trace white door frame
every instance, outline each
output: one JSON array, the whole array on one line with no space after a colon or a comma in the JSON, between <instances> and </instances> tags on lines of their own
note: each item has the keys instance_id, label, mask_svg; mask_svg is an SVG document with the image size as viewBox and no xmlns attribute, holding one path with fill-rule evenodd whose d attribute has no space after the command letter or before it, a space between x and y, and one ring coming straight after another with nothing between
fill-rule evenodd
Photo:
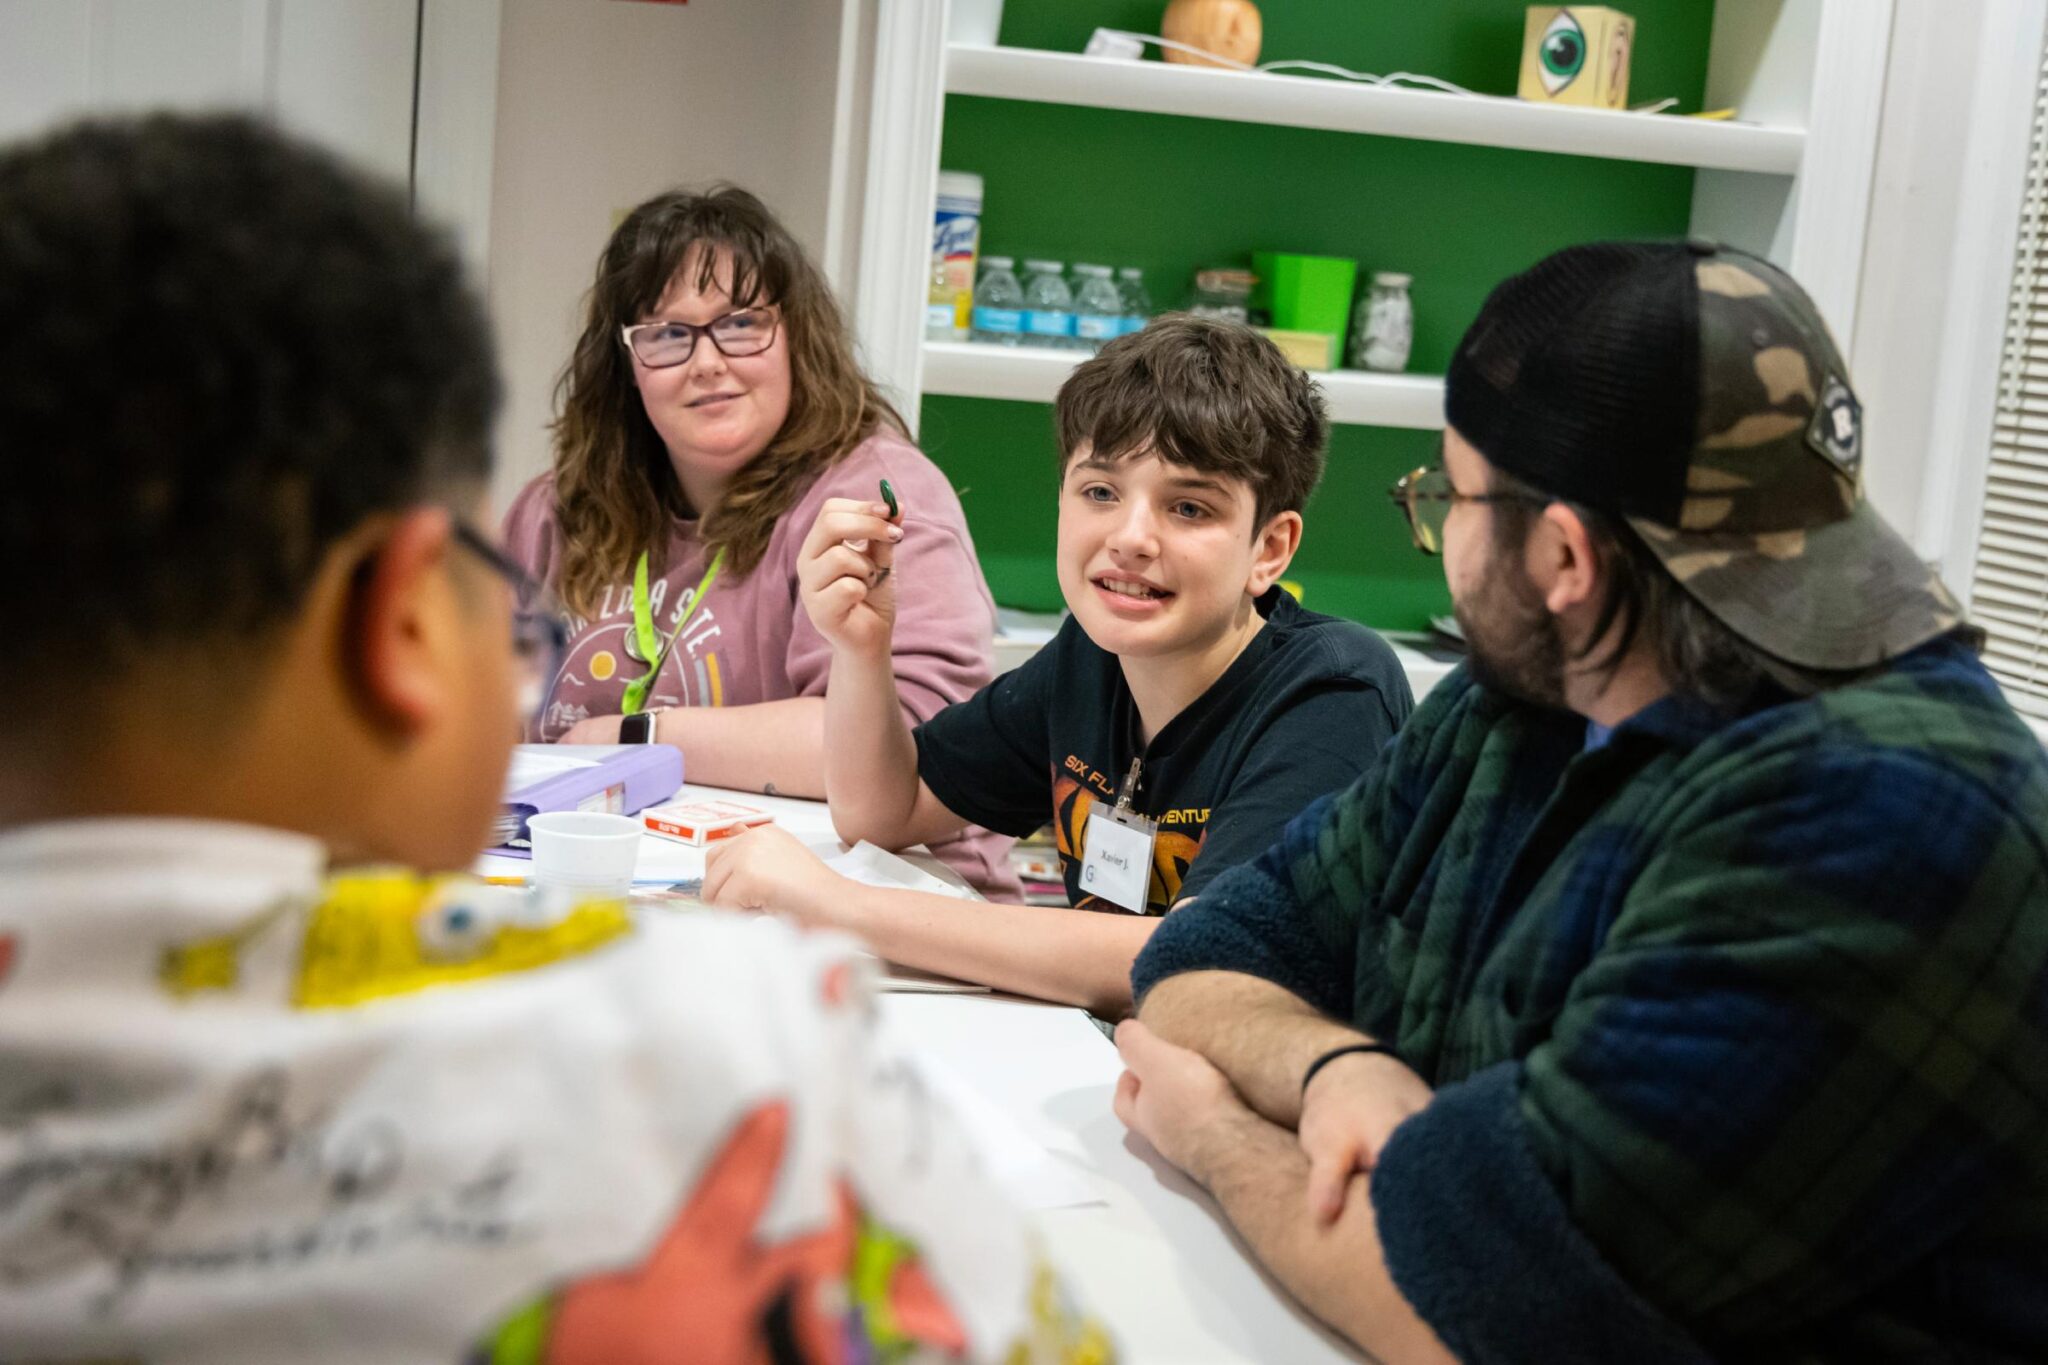
<instances>
[{"instance_id":1,"label":"white door frame","mask_svg":"<svg viewBox=\"0 0 2048 1365\"><path fill-rule=\"evenodd\" d=\"M421 0L412 190L415 206L452 229L480 288L487 282L502 0Z\"/></svg>"},{"instance_id":2,"label":"white door frame","mask_svg":"<svg viewBox=\"0 0 2048 1365\"><path fill-rule=\"evenodd\" d=\"M879 6L855 315L867 372L890 393L915 436L922 382L922 340L943 102L948 0L887 0Z\"/></svg>"},{"instance_id":3,"label":"white door frame","mask_svg":"<svg viewBox=\"0 0 2048 1365\"><path fill-rule=\"evenodd\" d=\"M1958 154L1967 158L1956 208L1955 241L1930 429L1932 448L1925 454L1918 519L1907 531L1921 554L1937 564L1949 586L1967 603L1977 554L1991 451L1996 387L2014 267L2035 99L2041 77L2044 35L2048 33L2048 0L1988 0L1975 71L1977 85Z\"/></svg>"}]
</instances>

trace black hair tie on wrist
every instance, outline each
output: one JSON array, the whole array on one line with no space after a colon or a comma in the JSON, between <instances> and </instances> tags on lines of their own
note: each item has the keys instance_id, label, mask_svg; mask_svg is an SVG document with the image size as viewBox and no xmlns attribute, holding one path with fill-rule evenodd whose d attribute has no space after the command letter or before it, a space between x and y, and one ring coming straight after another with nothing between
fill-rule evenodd
<instances>
[{"instance_id":1,"label":"black hair tie on wrist","mask_svg":"<svg viewBox=\"0 0 2048 1365\"><path fill-rule=\"evenodd\" d=\"M1308 1087L1318 1072L1329 1063L1343 1056L1356 1053L1372 1053L1386 1055L1398 1061L1402 1060L1398 1052L1393 1046L1380 1042L1366 1042L1341 1046L1324 1053L1312 1062L1305 1072L1301 1087L1301 1094L1305 1097Z\"/></svg>"}]
</instances>

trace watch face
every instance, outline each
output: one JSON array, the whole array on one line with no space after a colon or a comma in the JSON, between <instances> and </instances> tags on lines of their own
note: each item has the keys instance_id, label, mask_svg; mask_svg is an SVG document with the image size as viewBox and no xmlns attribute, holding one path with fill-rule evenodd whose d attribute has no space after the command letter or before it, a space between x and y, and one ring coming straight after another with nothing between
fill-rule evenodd
<instances>
[{"instance_id":1,"label":"watch face","mask_svg":"<svg viewBox=\"0 0 2048 1365\"><path fill-rule=\"evenodd\" d=\"M644 712L624 717L621 725L620 738L622 743L637 744L649 743L652 739L654 718L652 714Z\"/></svg>"}]
</instances>

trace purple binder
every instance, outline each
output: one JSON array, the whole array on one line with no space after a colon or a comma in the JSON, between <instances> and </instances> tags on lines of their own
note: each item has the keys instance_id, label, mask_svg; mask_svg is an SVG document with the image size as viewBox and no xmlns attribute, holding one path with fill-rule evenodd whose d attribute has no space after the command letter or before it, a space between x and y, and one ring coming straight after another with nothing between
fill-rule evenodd
<instances>
[{"instance_id":1,"label":"purple binder","mask_svg":"<svg viewBox=\"0 0 2048 1365\"><path fill-rule=\"evenodd\" d=\"M526 821L535 814L563 810L587 810L629 815L670 798L683 784L682 751L671 745L564 746L524 744L517 746L496 833L501 850L517 853L530 852ZM521 766L555 768L522 781ZM578 766L561 766L578 758L594 761Z\"/></svg>"}]
</instances>

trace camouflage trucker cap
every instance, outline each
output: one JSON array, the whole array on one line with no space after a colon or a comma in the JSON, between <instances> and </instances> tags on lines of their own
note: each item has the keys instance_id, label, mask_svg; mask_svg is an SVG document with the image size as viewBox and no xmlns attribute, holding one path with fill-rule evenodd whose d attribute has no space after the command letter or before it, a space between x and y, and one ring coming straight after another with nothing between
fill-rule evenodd
<instances>
[{"instance_id":1,"label":"camouflage trucker cap","mask_svg":"<svg viewBox=\"0 0 2048 1365\"><path fill-rule=\"evenodd\" d=\"M1496 287L1458 348L1447 377L1447 420L1493 464L1545 493L1625 518L1687 592L1735 633L1780 660L1819 670L1860 669L1899 655L1961 624L1961 609L1929 568L1861 495L1862 413L1840 355L1810 298L1787 274L1752 254L1705 242L1610 242L1566 248Z\"/></svg>"}]
</instances>

